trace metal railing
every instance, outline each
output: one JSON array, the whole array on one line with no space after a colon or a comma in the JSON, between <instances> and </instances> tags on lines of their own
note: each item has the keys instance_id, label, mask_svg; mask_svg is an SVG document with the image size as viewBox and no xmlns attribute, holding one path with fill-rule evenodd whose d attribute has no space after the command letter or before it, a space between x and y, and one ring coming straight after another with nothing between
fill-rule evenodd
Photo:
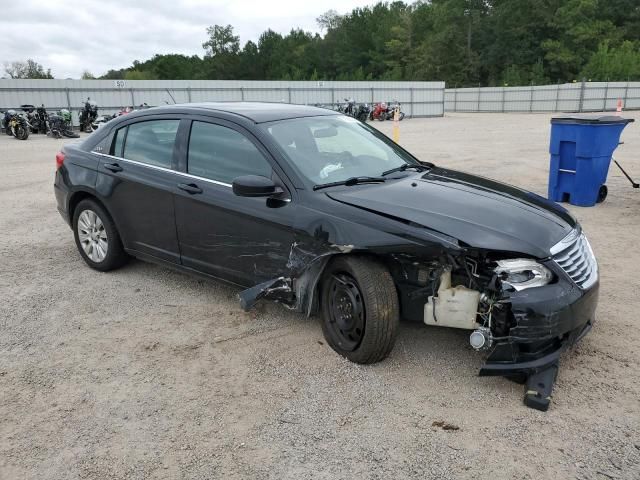
<instances>
[{"instance_id":1,"label":"metal railing","mask_svg":"<svg viewBox=\"0 0 640 480\"><path fill-rule=\"evenodd\" d=\"M591 82L583 81L568 84L516 87L498 87L454 88L445 90L445 112L582 112L615 111L619 100L626 109L640 109L640 82Z\"/></svg>"},{"instance_id":2,"label":"metal railing","mask_svg":"<svg viewBox=\"0 0 640 480\"><path fill-rule=\"evenodd\" d=\"M399 101L406 115L417 117L440 116L444 115L444 82L297 82L187 81L74 81L50 80L32 81L0 80L0 111L19 108L22 104L43 105L51 112L64 108L73 112L73 122L77 123L77 112L82 108L87 97L97 101L101 115L115 113L125 106L139 106L144 103L153 106L166 104L213 101L258 101L330 106L338 106L346 98L352 98L359 103L375 103L381 101Z\"/></svg>"}]
</instances>

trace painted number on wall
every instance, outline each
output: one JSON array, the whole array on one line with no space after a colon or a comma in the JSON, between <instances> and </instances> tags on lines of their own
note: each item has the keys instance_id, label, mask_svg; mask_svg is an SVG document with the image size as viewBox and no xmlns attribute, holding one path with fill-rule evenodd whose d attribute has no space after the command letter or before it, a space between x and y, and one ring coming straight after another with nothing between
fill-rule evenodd
<instances>
[{"instance_id":1,"label":"painted number on wall","mask_svg":"<svg viewBox=\"0 0 640 480\"><path fill-rule=\"evenodd\" d=\"M114 83L116 88L125 88L126 85L124 80L115 80Z\"/></svg>"}]
</instances>

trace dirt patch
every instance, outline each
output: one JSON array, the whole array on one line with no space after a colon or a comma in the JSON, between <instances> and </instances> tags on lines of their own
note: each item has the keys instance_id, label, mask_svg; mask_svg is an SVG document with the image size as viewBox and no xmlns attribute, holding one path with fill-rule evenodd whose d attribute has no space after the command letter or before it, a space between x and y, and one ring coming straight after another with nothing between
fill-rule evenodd
<instances>
[{"instance_id":1,"label":"dirt patch","mask_svg":"<svg viewBox=\"0 0 640 480\"><path fill-rule=\"evenodd\" d=\"M583 225L601 264L601 295L596 326L577 348L563 357L550 411L544 414L522 406L523 387L502 378L477 378L481 358L469 346L467 333L402 323L396 348L388 360L373 366L356 365L342 359L324 343L318 322L269 303L250 313L241 312L235 290L137 261L112 274L96 273L85 266L75 250L71 232L57 214L52 186L55 154L62 142L33 134L25 143L0 135L0 397L0 479L292 478L532 479L537 478L640 479L640 334L638 330L640 279L640 196L612 166L607 201L593 208L568 207ZM494 178L545 194L548 164L549 115L458 114L436 119L402 121L400 142L424 160ZM616 157L640 178L640 125L628 126ZM374 124L390 134L390 121Z\"/></svg>"}]
</instances>

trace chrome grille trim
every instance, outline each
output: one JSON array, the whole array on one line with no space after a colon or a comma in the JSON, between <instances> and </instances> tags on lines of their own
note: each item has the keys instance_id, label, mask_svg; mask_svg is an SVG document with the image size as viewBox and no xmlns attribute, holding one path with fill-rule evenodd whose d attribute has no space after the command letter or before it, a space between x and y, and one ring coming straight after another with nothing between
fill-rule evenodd
<instances>
[{"instance_id":1,"label":"chrome grille trim","mask_svg":"<svg viewBox=\"0 0 640 480\"><path fill-rule=\"evenodd\" d=\"M598 277L598 265L590 245L585 235L576 229L572 231L569 235L552 247L550 251L553 260L578 286L584 289L588 288L595 283Z\"/></svg>"}]
</instances>

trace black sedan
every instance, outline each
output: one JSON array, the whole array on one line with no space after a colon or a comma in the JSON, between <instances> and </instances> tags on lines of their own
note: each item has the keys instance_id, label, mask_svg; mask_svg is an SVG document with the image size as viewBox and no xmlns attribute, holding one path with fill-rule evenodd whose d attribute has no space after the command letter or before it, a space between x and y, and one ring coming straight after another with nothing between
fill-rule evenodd
<instances>
[{"instance_id":1,"label":"black sedan","mask_svg":"<svg viewBox=\"0 0 640 480\"><path fill-rule=\"evenodd\" d=\"M56 156L55 192L60 213L71 226L80 255L89 266L100 271L114 270L132 256L241 286L240 301L246 310L262 299L280 302L307 314L320 313L324 335L332 349L356 363L374 363L383 359L392 351L400 317L432 325L470 330L470 345L488 356L480 375L504 375L528 381L526 404L546 410L561 351L590 330L597 302L598 275L596 259L579 224L564 208L539 196L497 182L420 161L378 131L354 119L328 110L296 105L256 103L204 103L151 108L112 120L80 143L68 145Z\"/></svg>"}]
</instances>

